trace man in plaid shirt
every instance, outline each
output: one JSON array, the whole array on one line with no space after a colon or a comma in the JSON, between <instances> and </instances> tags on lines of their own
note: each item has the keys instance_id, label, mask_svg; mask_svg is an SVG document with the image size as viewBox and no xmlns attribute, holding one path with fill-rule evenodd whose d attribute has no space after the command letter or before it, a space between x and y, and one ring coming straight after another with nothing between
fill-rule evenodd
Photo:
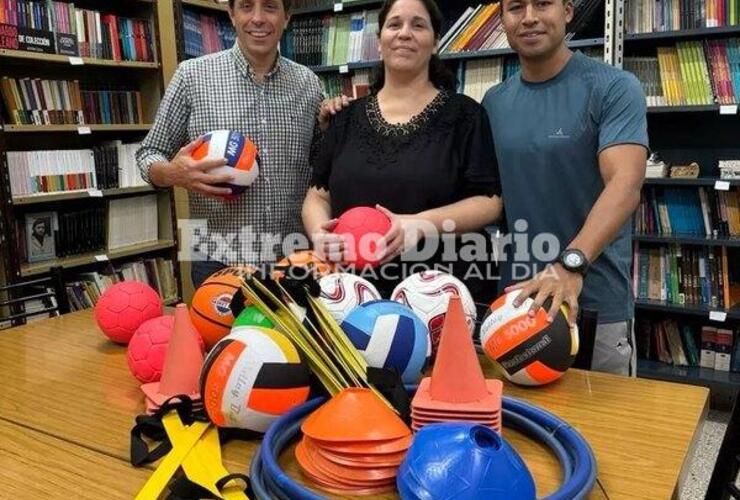
<instances>
[{"instance_id":1,"label":"man in plaid shirt","mask_svg":"<svg viewBox=\"0 0 740 500\"><path fill-rule=\"evenodd\" d=\"M183 62L178 68L167 89L153 126L135 157L143 178L154 186L163 187L179 186L189 190L191 235L194 249L192 279L196 288L209 275L226 265L249 264L254 265L269 264L279 257L284 235L302 232L301 206L310 178L309 154L322 94L319 78L307 68L281 57L278 52L278 44L289 20L290 0L229 0L229 14L237 34L237 43L231 49ZM219 196L230 194L230 189L214 186L230 180L230 176L208 173L212 169L225 164L224 160L193 160L189 154L198 146L198 136L217 129L240 131L257 145L261 161L260 175L246 192L234 201L225 201Z\"/></svg>"}]
</instances>

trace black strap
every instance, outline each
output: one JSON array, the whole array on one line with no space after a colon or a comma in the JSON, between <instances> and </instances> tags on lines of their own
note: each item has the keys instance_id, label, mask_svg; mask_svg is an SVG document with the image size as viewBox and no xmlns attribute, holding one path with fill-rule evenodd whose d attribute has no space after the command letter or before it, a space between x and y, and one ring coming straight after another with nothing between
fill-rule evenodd
<instances>
[{"instance_id":1,"label":"black strap","mask_svg":"<svg viewBox=\"0 0 740 500\"><path fill-rule=\"evenodd\" d=\"M244 484L243 490L249 498L256 498L253 491L251 484L250 478L246 474L236 473L231 473L221 478L216 484L219 491L223 490L227 485L230 482L234 480L241 480Z\"/></svg>"},{"instance_id":2,"label":"black strap","mask_svg":"<svg viewBox=\"0 0 740 500\"><path fill-rule=\"evenodd\" d=\"M133 466L139 466L159 460L172 450L172 444L167 435L161 420L164 415L173 410L177 411L184 425L191 425L195 420L208 421L201 400L194 401L186 395L176 395L165 401L153 415L140 415L136 417L134 426L131 430L130 451L130 461ZM151 450L144 438L145 437L160 444Z\"/></svg>"},{"instance_id":3,"label":"black strap","mask_svg":"<svg viewBox=\"0 0 740 500\"><path fill-rule=\"evenodd\" d=\"M392 405L399 413L400 417L408 424L410 424L410 408L411 401L402 381L401 375L396 369L367 367L368 382L376 387L376 388Z\"/></svg>"},{"instance_id":4,"label":"black strap","mask_svg":"<svg viewBox=\"0 0 740 500\"><path fill-rule=\"evenodd\" d=\"M246 307L244 295L240 286L234 294L229 306L230 309L234 318L237 318Z\"/></svg>"},{"instance_id":5,"label":"black strap","mask_svg":"<svg viewBox=\"0 0 740 500\"><path fill-rule=\"evenodd\" d=\"M167 436L160 418L146 415L140 415L136 417L136 425L131 429L130 452L130 460L132 465L136 467L159 460L172 450L172 445ZM144 436L160 444L150 451L149 446L144 439Z\"/></svg>"},{"instance_id":6,"label":"black strap","mask_svg":"<svg viewBox=\"0 0 740 500\"><path fill-rule=\"evenodd\" d=\"M220 498L205 488L191 481L183 475L179 477L170 483L169 488L170 493L165 500L188 500L211 499L216 499ZM238 480L243 481L244 485L243 490L249 498L256 498L252 489L250 479L246 474L234 473L223 477L216 482L216 488L221 492L231 481Z\"/></svg>"}]
</instances>

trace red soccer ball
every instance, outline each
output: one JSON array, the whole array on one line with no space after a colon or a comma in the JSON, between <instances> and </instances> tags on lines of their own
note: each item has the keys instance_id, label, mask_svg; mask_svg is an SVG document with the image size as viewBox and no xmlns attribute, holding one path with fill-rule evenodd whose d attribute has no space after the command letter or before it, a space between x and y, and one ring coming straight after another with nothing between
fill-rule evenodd
<instances>
[{"instance_id":1,"label":"red soccer ball","mask_svg":"<svg viewBox=\"0 0 740 500\"><path fill-rule=\"evenodd\" d=\"M376 255L378 251L378 240L387 233L391 226L391 220L382 212L372 207L355 207L345 212L339 217L333 232L345 236L345 244L347 245L348 263L354 265L358 268L362 268L368 265L374 267L378 265L380 261Z\"/></svg>"},{"instance_id":2,"label":"red soccer ball","mask_svg":"<svg viewBox=\"0 0 740 500\"><path fill-rule=\"evenodd\" d=\"M113 341L122 344L127 344L137 329L147 320L161 316L163 312L163 301L156 291L146 284L135 281L125 281L114 285L104 292L95 306L94 313L97 324L103 333Z\"/></svg>"},{"instance_id":3,"label":"red soccer ball","mask_svg":"<svg viewBox=\"0 0 740 500\"><path fill-rule=\"evenodd\" d=\"M157 382L161 378L166 354L174 327L174 316L167 315L148 320L139 327L132 337L128 345L127 360L130 371L140 382L145 383ZM193 334L198 340L202 352L206 348L201 337L194 328Z\"/></svg>"}]
</instances>

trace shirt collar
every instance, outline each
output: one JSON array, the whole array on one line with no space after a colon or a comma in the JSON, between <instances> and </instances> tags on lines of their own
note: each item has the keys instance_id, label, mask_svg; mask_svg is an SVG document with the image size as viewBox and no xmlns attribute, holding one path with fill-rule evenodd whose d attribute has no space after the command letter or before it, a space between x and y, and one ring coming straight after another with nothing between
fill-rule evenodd
<instances>
[{"instance_id":1,"label":"shirt collar","mask_svg":"<svg viewBox=\"0 0 740 500\"><path fill-rule=\"evenodd\" d=\"M232 48L232 54L238 70L245 76L255 80L255 74L251 66L240 48L238 38ZM277 74L280 69L281 63L281 57L278 51L276 58L276 60L271 70L265 75L265 79L268 79Z\"/></svg>"}]
</instances>

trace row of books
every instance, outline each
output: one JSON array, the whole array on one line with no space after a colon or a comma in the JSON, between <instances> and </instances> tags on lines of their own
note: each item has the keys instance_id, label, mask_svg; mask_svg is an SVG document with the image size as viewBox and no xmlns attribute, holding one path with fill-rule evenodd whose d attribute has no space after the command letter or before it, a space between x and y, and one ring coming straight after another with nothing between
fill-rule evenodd
<instances>
[{"instance_id":1,"label":"row of books","mask_svg":"<svg viewBox=\"0 0 740 500\"><path fill-rule=\"evenodd\" d=\"M325 7L331 7L338 4L342 4L346 6L350 6L354 3L362 0L293 0L292 5L292 10L308 8ZM377 3L382 3L380 0Z\"/></svg>"},{"instance_id":2,"label":"row of books","mask_svg":"<svg viewBox=\"0 0 740 500\"><path fill-rule=\"evenodd\" d=\"M722 191L703 187L687 189L681 188L646 187L641 193L641 200L634 217L635 232L639 234L685 236L704 236L712 238L726 238L740 236L740 193L736 190Z\"/></svg>"},{"instance_id":3,"label":"row of books","mask_svg":"<svg viewBox=\"0 0 740 500\"><path fill-rule=\"evenodd\" d=\"M24 218L15 225L17 246L22 261L31 263L44 261L101 250L111 251L138 244L153 242L158 240L157 195L144 196L111 200L106 204L100 203L84 209L68 208L58 211L51 210L43 212L25 213Z\"/></svg>"},{"instance_id":4,"label":"row of books","mask_svg":"<svg viewBox=\"0 0 740 500\"><path fill-rule=\"evenodd\" d=\"M475 7L471 6L467 8L440 40L440 53L451 53L508 48L509 44L503 28L501 16L501 6L499 2L480 4ZM567 39L571 39L577 33L587 26L595 11L602 4L601 0L576 0L574 8L574 18L568 25Z\"/></svg>"},{"instance_id":5,"label":"row of books","mask_svg":"<svg viewBox=\"0 0 740 500\"><path fill-rule=\"evenodd\" d=\"M740 280L736 277L739 271L732 260L734 254L725 247L702 247L677 245L661 246L644 246L635 241L633 259L633 285L637 298L665 302L670 304L700 306L729 309L740 302Z\"/></svg>"},{"instance_id":6,"label":"row of books","mask_svg":"<svg viewBox=\"0 0 740 500\"><path fill-rule=\"evenodd\" d=\"M123 247L131 246L140 243L157 241L159 232L158 223L158 198L156 194L109 200L107 246L110 251Z\"/></svg>"},{"instance_id":7,"label":"row of books","mask_svg":"<svg viewBox=\"0 0 740 500\"><path fill-rule=\"evenodd\" d=\"M491 87L502 82L510 75L512 70L516 72L520 67L518 59L511 57L507 58L501 57L490 59L482 59L466 61L460 65L457 76L458 84L458 92L462 93L480 102Z\"/></svg>"},{"instance_id":8,"label":"row of books","mask_svg":"<svg viewBox=\"0 0 740 500\"><path fill-rule=\"evenodd\" d=\"M92 308L96 304L103 292L113 285L123 281L139 281L149 285L158 292L165 302L175 301L178 296L173 264L172 260L159 257L143 259L127 263L106 272L93 272L79 273L74 280L65 283L65 290L72 311Z\"/></svg>"},{"instance_id":9,"label":"row of books","mask_svg":"<svg viewBox=\"0 0 740 500\"><path fill-rule=\"evenodd\" d=\"M15 124L38 125L65 124L143 124L142 100L140 92L131 90L116 90L100 89L82 84L78 81L56 80L44 80L37 78L17 78L3 77L0 81L0 88L9 122Z\"/></svg>"},{"instance_id":10,"label":"row of books","mask_svg":"<svg viewBox=\"0 0 740 500\"><path fill-rule=\"evenodd\" d=\"M234 29L228 18L218 15L202 14L186 8L183 12L183 32L184 50L186 57L196 57L213 53L230 48L234 45L236 37Z\"/></svg>"},{"instance_id":11,"label":"row of books","mask_svg":"<svg viewBox=\"0 0 740 500\"><path fill-rule=\"evenodd\" d=\"M82 150L36 151L7 151L7 159L10 181L11 193L13 197L42 193L58 192L97 188L95 161L93 151L89 149Z\"/></svg>"},{"instance_id":12,"label":"row of books","mask_svg":"<svg viewBox=\"0 0 740 500\"><path fill-rule=\"evenodd\" d=\"M122 144L122 141L109 141L91 149L27 151L9 151L7 155L11 192L13 197L81 190L126 188L146 185L139 173L135 159L135 153L141 143Z\"/></svg>"},{"instance_id":13,"label":"row of books","mask_svg":"<svg viewBox=\"0 0 740 500\"><path fill-rule=\"evenodd\" d=\"M0 23L10 27L2 41L2 48L31 50L105 59L136 61L156 61L152 20L120 17L113 14L92 10L76 8L74 3L70 3L48 0L3 0L0 4ZM47 40L43 43L29 45L27 36ZM23 29L34 30L31 34Z\"/></svg>"},{"instance_id":14,"label":"row of books","mask_svg":"<svg viewBox=\"0 0 740 500\"><path fill-rule=\"evenodd\" d=\"M136 161L135 154L142 143L138 142L125 144L119 140L105 142L93 149L95 160L96 176L99 189L110 189L134 187L148 185L141 176Z\"/></svg>"},{"instance_id":15,"label":"row of books","mask_svg":"<svg viewBox=\"0 0 740 500\"><path fill-rule=\"evenodd\" d=\"M646 318L640 318L636 323L635 331L638 351L638 356L642 359L651 359L678 366L693 366L727 372L740 372L740 329L724 328L675 321L671 319L652 321Z\"/></svg>"},{"instance_id":16,"label":"row of books","mask_svg":"<svg viewBox=\"0 0 740 500\"><path fill-rule=\"evenodd\" d=\"M660 32L736 25L740 23L740 1L736 0L625 0L625 25L627 33L641 33Z\"/></svg>"},{"instance_id":17,"label":"row of books","mask_svg":"<svg viewBox=\"0 0 740 500\"><path fill-rule=\"evenodd\" d=\"M625 58L624 68L635 74L640 81L646 94L648 105L653 106L727 104L737 103L740 95L740 39L735 38L724 40L682 42L670 47L657 47L657 57Z\"/></svg>"},{"instance_id":18,"label":"row of books","mask_svg":"<svg viewBox=\"0 0 740 500\"><path fill-rule=\"evenodd\" d=\"M25 214L24 223L15 225L21 231L17 240L19 253L24 261L31 263L52 260L56 258L97 251L105 247L105 210L101 205L89 208L81 209L70 209L62 211L50 211Z\"/></svg>"},{"instance_id":19,"label":"row of books","mask_svg":"<svg viewBox=\"0 0 740 500\"><path fill-rule=\"evenodd\" d=\"M480 102L491 87L500 83L520 71L521 65L518 57L512 55L464 61L457 68L457 92L463 93ZM603 49L597 47L582 49L583 54L603 61Z\"/></svg>"},{"instance_id":20,"label":"row of books","mask_svg":"<svg viewBox=\"0 0 740 500\"><path fill-rule=\"evenodd\" d=\"M501 22L500 4L498 2L489 4L480 4L476 7L468 7L441 39L439 45L440 53L450 53L505 48L509 47Z\"/></svg>"},{"instance_id":21,"label":"row of books","mask_svg":"<svg viewBox=\"0 0 740 500\"><path fill-rule=\"evenodd\" d=\"M379 29L378 10L368 10L350 14L330 15L294 19L281 40L281 54L299 63L312 66L319 65L336 65L364 61L374 61L379 59L377 35Z\"/></svg>"},{"instance_id":22,"label":"row of books","mask_svg":"<svg viewBox=\"0 0 740 500\"><path fill-rule=\"evenodd\" d=\"M352 75L326 74L319 75L322 85L324 95L328 97L334 97L344 95L349 97L358 98L366 96L370 90L371 70L367 69L355 70Z\"/></svg>"}]
</instances>

